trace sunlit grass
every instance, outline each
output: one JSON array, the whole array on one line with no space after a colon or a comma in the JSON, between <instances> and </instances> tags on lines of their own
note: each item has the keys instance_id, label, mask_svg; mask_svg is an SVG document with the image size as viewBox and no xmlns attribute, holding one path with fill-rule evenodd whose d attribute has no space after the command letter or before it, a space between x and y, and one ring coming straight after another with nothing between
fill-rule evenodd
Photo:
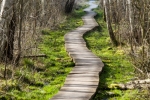
<instances>
[{"instance_id":1,"label":"sunlit grass","mask_svg":"<svg viewBox=\"0 0 150 100\"><path fill-rule=\"evenodd\" d=\"M13 80L11 85L8 85L7 93L3 92L1 96L0 94L0 100L48 100L58 92L61 87L64 83L66 77L71 70L74 66L74 64L65 49L64 35L68 32L79 26L81 26L83 23L81 19L81 18L85 13L80 9L78 10L75 10L72 14L67 16L66 21L60 24L54 29L44 29L40 32L43 34L41 38L41 43L40 41L38 49L39 48L41 53L46 55L48 57L44 58L28 59L23 59L21 62L21 66L17 68L16 69L14 75L14 80ZM15 86L19 87L18 88L18 89L14 87ZM13 87L12 83L13 84L15 85ZM1 95L1 90L0 93Z\"/></svg>"},{"instance_id":2,"label":"sunlit grass","mask_svg":"<svg viewBox=\"0 0 150 100\"><path fill-rule=\"evenodd\" d=\"M98 14L96 17L97 21L98 22L100 26L95 30L91 32L87 33L87 35L85 35L85 38L87 42L88 48L92 50L92 52L101 58L105 66L104 67L100 75L100 81L98 89L96 96L94 100L131 100L136 96L137 92L137 90L130 90L124 91L126 90L113 89L105 90L104 86L105 87L109 87L113 84L124 83L130 81L134 78L134 69L130 61L130 59L121 48L122 47L117 47L117 48L112 46L107 29L106 24L103 20L102 11L96 10L95 11L99 13Z\"/></svg>"}]
</instances>

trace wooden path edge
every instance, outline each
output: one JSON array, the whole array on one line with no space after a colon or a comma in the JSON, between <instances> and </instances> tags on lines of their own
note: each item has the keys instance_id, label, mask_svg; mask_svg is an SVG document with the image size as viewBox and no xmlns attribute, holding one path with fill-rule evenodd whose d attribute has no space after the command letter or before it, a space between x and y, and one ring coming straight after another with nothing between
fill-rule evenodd
<instances>
[{"instance_id":1,"label":"wooden path edge","mask_svg":"<svg viewBox=\"0 0 150 100\"><path fill-rule=\"evenodd\" d=\"M97 8L97 6L94 2L96 1L89 1L89 5L91 5L87 8L83 10L87 12L87 14L82 17L82 19L84 23L84 25L73 30L65 35L65 43L66 51L68 52L69 56L71 56L75 64L75 66L72 71L71 71L67 77L63 87L60 90L55 96L50 99L51 100L92 100L93 96L94 97L97 90L97 88L99 84L99 75L102 70L102 69L104 66L104 65L100 58L95 55L87 48L85 40L83 39L83 35L92 30L96 27L98 27L98 23L95 21L94 16L96 16L96 13L91 9Z\"/></svg>"}]
</instances>

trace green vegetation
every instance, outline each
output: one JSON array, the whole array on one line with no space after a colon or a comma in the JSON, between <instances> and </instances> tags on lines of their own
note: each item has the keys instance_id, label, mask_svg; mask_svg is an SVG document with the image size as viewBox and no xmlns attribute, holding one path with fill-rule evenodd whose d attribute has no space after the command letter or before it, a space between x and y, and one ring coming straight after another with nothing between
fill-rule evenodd
<instances>
[{"instance_id":1,"label":"green vegetation","mask_svg":"<svg viewBox=\"0 0 150 100\"><path fill-rule=\"evenodd\" d=\"M0 95L0 100L47 100L50 98L59 91L60 88L63 84L67 75L71 70L74 65L71 58L70 58L65 50L64 43L64 35L71 30L83 24L83 23L80 17L84 15L84 13L81 8L77 10L75 10L72 14L67 16L66 21L62 23L56 28L52 30L47 29L43 30L42 31L43 37L41 38L41 42L39 45L41 52L42 53L46 54L46 58L23 59L20 67L14 69L13 72L13 78L9 79L7 79L7 84L5 84L5 80L3 78L3 82L1 86Z\"/></svg>"},{"instance_id":2,"label":"green vegetation","mask_svg":"<svg viewBox=\"0 0 150 100\"><path fill-rule=\"evenodd\" d=\"M85 35L85 37L88 46L92 51L94 53L101 58L105 65L100 75L100 83L95 100L133 100L137 93L137 90L124 90L114 89L115 84L120 83L124 83L128 81L130 81L135 77L134 73L134 69L129 60L130 60L121 48L122 47L116 47L118 48L113 47L110 41L110 40L107 29L106 24L103 20L103 14L101 10L100 12L98 8L97 10L95 10L98 14L96 17L98 24L99 22L100 27L89 33ZM108 88L105 87L110 87Z\"/></svg>"}]
</instances>

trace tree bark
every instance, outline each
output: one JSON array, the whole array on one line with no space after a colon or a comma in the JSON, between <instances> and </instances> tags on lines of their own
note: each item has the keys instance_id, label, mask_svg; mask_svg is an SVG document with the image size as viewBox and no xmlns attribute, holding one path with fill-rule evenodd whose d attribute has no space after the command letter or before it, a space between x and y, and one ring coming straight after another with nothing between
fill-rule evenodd
<instances>
[{"instance_id":1,"label":"tree bark","mask_svg":"<svg viewBox=\"0 0 150 100\"><path fill-rule=\"evenodd\" d=\"M19 10L20 8L19 13L19 27L18 38L17 42L18 40L18 49L17 56L15 60L15 65L18 66L19 64L19 63L21 56L21 38L22 28L23 14L23 10L24 0L20 0L19 3L19 8L20 6Z\"/></svg>"},{"instance_id":2,"label":"tree bark","mask_svg":"<svg viewBox=\"0 0 150 100\"><path fill-rule=\"evenodd\" d=\"M42 18L44 16L45 12L45 0L41 0L41 4L42 12Z\"/></svg>"},{"instance_id":3,"label":"tree bark","mask_svg":"<svg viewBox=\"0 0 150 100\"><path fill-rule=\"evenodd\" d=\"M109 1L110 0L104 0L105 14L106 18L107 26L109 33L111 41L114 46L118 46L118 43L115 36L111 25L110 14Z\"/></svg>"},{"instance_id":4,"label":"tree bark","mask_svg":"<svg viewBox=\"0 0 150 100\"><path fill-rule=\"evenodd\" d=\"M67 0L65 7L65 13L71 13L75 2L75 0Z\"/></svg>"},{"instance_id":5,"label":"tree bark","mask_svg":"<svg viewBox=\"0 0 150 100\"><path fill-rule=\"evenodd\" d=\"M4 54L5 55L6 55L9 61L12 61L13 59L13 55L14 45L13 41L14 43L14 39L16 24L16 16L15 9L13 6L13 16L9 25L8 34L7 33L8 40L6 50Z\"/></svg>"},{"instance_id":6,"label":"tree bark","mask_svg":"<svg viewBox=\"0 0 150 100\"><path fill-rule=\"evenodd\" d=\"M128 4L129 11L129 15L130 29L130 40L131 52L134 52L133 47L133 40L134 28L133 17L132 13L133 14L132 4L131 0L127 0Z\"/></svg>"},{"instance_id":7,"label":"tree bark","mask_svg":"<svg viewBox=\"0 0 150 100\"><path fill-rule=\"evenodd\" d=\"M13 36L11 39L11 35L12 36L14 32L13 31L15 30L13 30L10 32L12 22L13 19L14 21L14 18L12 18L14 14L13 13L13 8L15 1L16 0L4 0L1 2L0 15L0 61L2 61L6 58L7 60L7 58L12 59L13 54L11 49L13 49L13 44L12 46L13 41ZM8 55L9 53L10 55L10 56ZM12 43L10 43L11 41Z\"/></svg>"}]
</instances>

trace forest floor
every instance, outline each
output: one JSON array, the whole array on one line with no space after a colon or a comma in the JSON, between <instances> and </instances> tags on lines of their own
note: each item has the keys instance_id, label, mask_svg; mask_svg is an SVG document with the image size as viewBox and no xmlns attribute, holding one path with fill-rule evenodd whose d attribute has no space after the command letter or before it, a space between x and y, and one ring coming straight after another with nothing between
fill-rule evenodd
<instances>
[{"instance_id":1,"label":"forest floor","mask_svg":"<svg viewBox=\"0 0 150 100\"><path fill-rule=\"evenodd\" d=\"M41 31L42 36L41 41L39 44L40 51L43 55L43 53L48 57L44 58L45 57L41 58L42 57L30 59L26 58L21 60L21 64L20 66L15 68L11 65L7 66L7 73L9 77L8 76L6 81L3 77L4 65L5 64L1 64L0 75L0 100L47 100L57 93L64 82L66 77L71 70L74 65L71 58L68 55L65 49L64 44L64 35L68 32L79 26L83 25L83 23L81 17L86 13L82 11L84 7L77 10L75 10L72 14L67 16L66 21L65 21L57 26L58 27L52 30L46 29L45 29Z\"/></svg>"},{"instance_id":2,"label":"forest floor","mask_svg":"<svg viewBox=\"0 0 150 100\"><path fill-rule=\"evenodd\" d=\"M0 100L47 100L57 93L65 80L66 76L71 70L74 66L74 64L69 56L65 50L64 43L64 35L71 30L79 26L83 25L81 18L85 13L81 9L77 10L68 16L65 22L60 24L57 28L53 30L45 29L41 32L43 36L39 45L39 48L41 48L41 52L47 55L47 58L26 59L22 59L20 67L16 68L10 65L7 70L8 74L7 81L3 78L4 64L0 64ZM131 90L127 90L111 89L114 85L120 83L124 83L135 79L136 75L135 76L134 69L129 58L122 49L122 47L118 47L116 48L112 46L110 40L106 26L105 22L104 22L102 17L103 13L97 9L96 11L98 14L96 18L98 23L99 23L100 27L88 33L85 37L88 46L91 51L101 58L105 65L105 66L100 76L100 83L95 100L134 100L132 99L139 100L149 100L147 94L149 94L147 90L139 89ZM109 89L102 88L106 86L111 88Z\"/></svg>"},{"instance_id":3,"label":"forest floor","mask_svg":"<svg viewBox=\"0 0 150 100\"><path fill-rule=\"evenodd\" d=\"M123 83L127 83L125 82L131 81L136 79L136 75L134 72L135 70L133 66L132 67L132 62L130 62L130 60L129 56L125 53L123 49L125 47L113 47L110 40L106 24L103 20L103 12L98 9L94 10L99 14L96 17L96 19L99 24L99 28L95 29L95 30L88 33L84 38L86 39L88 47L94 53L101 58L105 65L101 74L100 75L100 81L98 89L97 94L94 100L149 100L148 94L149 96L149 91L146 89L141 89L123 90L117 89L116 84Z\"/></svg>"}]
</instances>

